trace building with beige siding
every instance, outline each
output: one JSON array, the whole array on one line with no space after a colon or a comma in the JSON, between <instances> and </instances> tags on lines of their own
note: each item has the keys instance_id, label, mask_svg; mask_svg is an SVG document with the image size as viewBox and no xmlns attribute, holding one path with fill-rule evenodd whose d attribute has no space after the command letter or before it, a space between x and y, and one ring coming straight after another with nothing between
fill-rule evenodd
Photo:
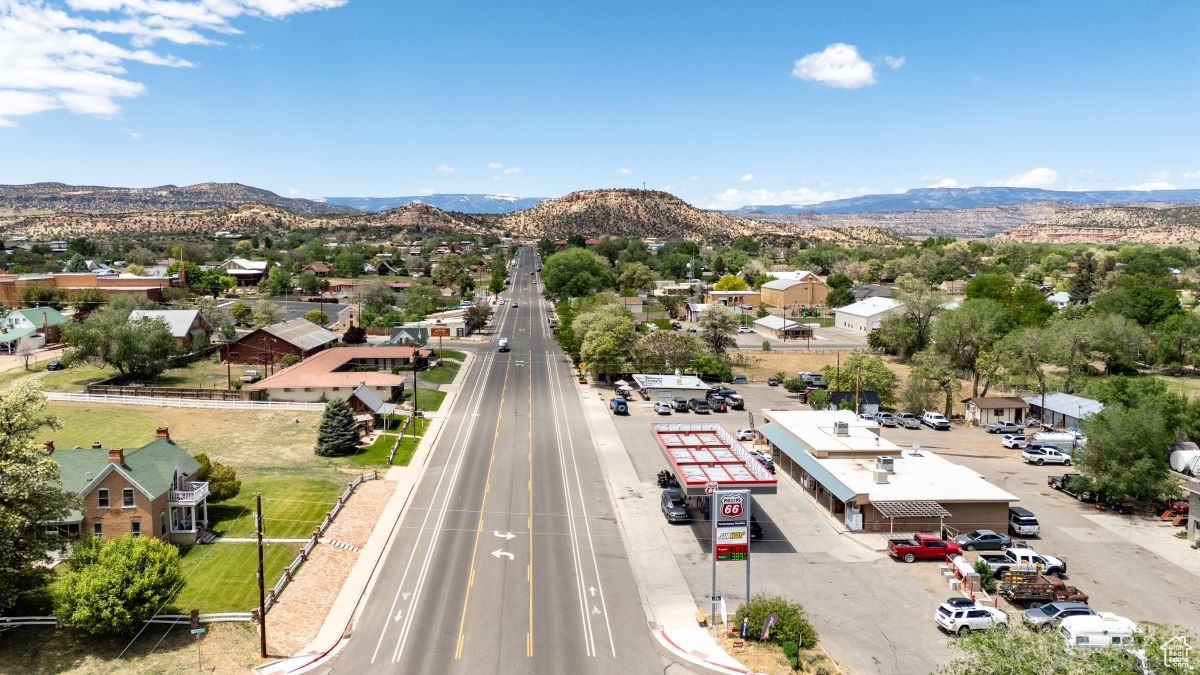
<instances>
[{"instance_id":1,"label":"building with beige siding","mask_svg":"<svg viewBox=\"0 0 1200 675\"><path fill-rule=\"evenodd\" d=\"M786 306L790 308L813 307L824 307L830 288L827 284L814 274L810 272L799 273L793 278L779 278L763 284L759 289L762 302L780 308Z\"/></svg>"}]
</instances>

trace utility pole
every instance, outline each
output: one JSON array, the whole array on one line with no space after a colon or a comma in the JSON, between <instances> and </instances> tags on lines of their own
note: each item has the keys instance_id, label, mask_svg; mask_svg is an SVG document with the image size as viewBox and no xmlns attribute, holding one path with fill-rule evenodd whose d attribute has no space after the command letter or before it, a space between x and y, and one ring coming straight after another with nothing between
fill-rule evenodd
<instances>
[{"instance_id":1,"label":"utility pole","mask_svg":"<svg viewBox=\"0 0 1200 675\"><path fill-rule=\"evenodd\" d=\"M260 645L260 656L266 659L267 653L265 610L264 560L263 547L263 523L261 503L261 493L256 493L256 532L258 559L257 579L258 583L259 601Z\"/></svg>"}]
</instances>

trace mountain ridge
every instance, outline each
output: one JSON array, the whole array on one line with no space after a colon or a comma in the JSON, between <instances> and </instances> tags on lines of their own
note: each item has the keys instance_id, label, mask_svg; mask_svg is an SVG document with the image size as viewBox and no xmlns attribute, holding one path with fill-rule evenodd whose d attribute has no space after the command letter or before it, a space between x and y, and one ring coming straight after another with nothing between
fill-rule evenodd
<instances>
[{"instance_id":1,"label":"mountain ridge","mask_svg":"<svg viewBox=\"0 0 1200 675\"><path fill-rule=\"evenodd\" d=\"M445 211L475 214L503 214L530 208L548 199L543 197L531 197L525 198L502 194L462 193L433 193L435 194L395 197L325 197L326 203L349 207L361 211L378 212L400 207L414 202L433 206Z\"/></svg>"},{"instance_id":2,"label":"mountain ridge","mask_svg":"<svg viewBox=\"0 0 1200 675\"><path fill-rule=\"evenodd\" d=\"M0 216L50 215L67 213L110 214L233 208L247 204L263 204L284 208L294 213L317 214L350 213L352 209L313 200L284 197L264 189L237 183L206 182L182 187L170 184L144 188L130 188L65 184L57 182L42 182L19 185L0 185Z\"/></svg>"},{"instance_id":3,"label":"mountain ridge","mask_svg":"<svg viewBox=\"0 0 1200 675\"><path fill-rule=\"evenodd\" d=\"M804 213L843 213L898 212L943 209L953 210L991 206L1002 206L1045 202L1079 206L1140 204L1155 203L1165 204L1200 203L1200 189L1067 191L1032 188L979 186L966 188L917 188L894 194L875 194L828 201L807 205L750 205L728 212L740 215L758 214L775 215L788 215Z\"/></svg>"}]
</instances>

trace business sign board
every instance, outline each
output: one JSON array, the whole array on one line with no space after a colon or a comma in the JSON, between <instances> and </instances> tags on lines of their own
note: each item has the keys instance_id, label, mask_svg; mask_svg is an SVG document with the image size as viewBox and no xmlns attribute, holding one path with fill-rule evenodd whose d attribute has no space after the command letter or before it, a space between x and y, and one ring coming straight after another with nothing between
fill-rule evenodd
<instances>
[{"instance_id":1,"label":"business sign board","mask_svg":"<svg viewBox=\"0 0 1200 675\"><path fill-rule=\"evenodd\" d=\"M751 499L748 491L719 491L712 497L715 501L714 542L714 556L717 561L743 561L749 558L749 528Z\"/></svg>"},{"instance_id":2,"label":"business sign board","mask_svg":"<svg viewBox=\"0 0 1200 675\"><path fill-rule=\"evenodd\" d=\"M450 330L449 326L441 325L436 325L431 327L430 332L431 337L450 337Z\"/></svg>"}]
</instances>

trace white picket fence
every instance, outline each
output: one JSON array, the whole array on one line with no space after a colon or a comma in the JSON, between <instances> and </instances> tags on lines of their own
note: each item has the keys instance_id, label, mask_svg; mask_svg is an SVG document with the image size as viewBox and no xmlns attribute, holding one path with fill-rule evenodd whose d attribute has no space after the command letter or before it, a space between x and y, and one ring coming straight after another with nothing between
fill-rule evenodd
<instances>
[{"instance_id":1,"label":"white picket fence","mask_svg":"<svg viewBox=\"0 0 1200 675\"><path fill-rule=\"evenodd\" d=\"M0 630L11 627L24 626L58 626L58 619L53 616L38 616L34 617L0 617ZM254 612L227 612L219 613L198 614L199 623L246 622L252 622L254 618ZM146 623L157 624L189 624L191 620L190 615L168 615L160 614L146 620Z\"/></svg>"},{"instance_id":2,"label":"white picket fence","mask_svg":"<svg viewBox=\"0 0 1200 675\"><path fill-rule=\"evenodd\" d=\"M283 411L323 411L326 404L313 402L259 401L233 401L147 397L116 395L76 393L46 392L45 396L49 401L116 405L208 409L274 410Z\"/></svg>"}]
</instances>

